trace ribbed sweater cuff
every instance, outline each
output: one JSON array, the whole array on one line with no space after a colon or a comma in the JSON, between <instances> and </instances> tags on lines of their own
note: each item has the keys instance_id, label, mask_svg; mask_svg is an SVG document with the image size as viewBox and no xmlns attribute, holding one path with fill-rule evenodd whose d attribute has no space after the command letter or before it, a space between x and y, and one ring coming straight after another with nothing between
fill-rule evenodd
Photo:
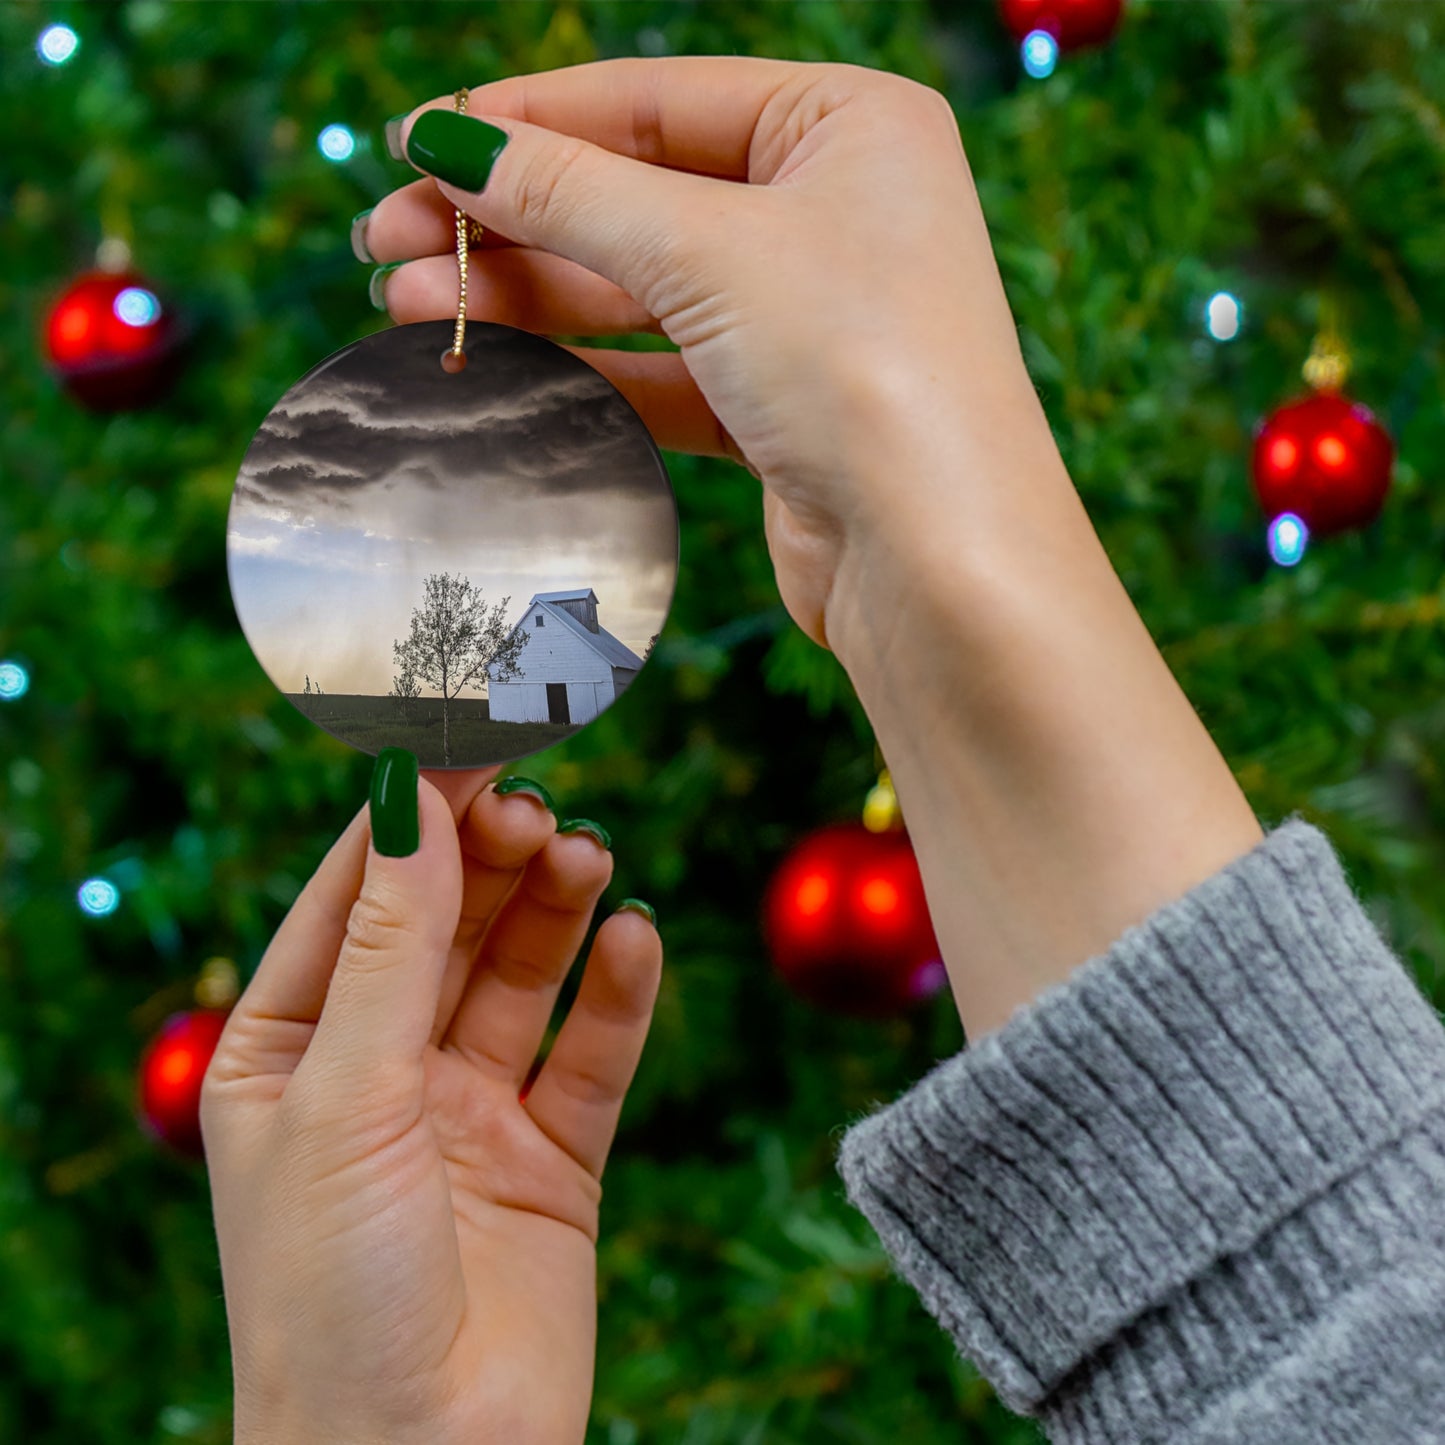
<instances>
[{"instance_id":1,"label":"ribbed sweater cuff","mask_svg":"<svg viewBox=\"0 0 1445 1445\"><path fill-rule=\"evenodd\" d=\"M1417 1182L1442 1168L1438 1122L1445 1099L1445 1030L1359 904L1326 835L1294 816L1241 858L1149 918L992 1034L939 1065L900 1099L852 1126L842 1140L838 1163L850 1199L875 1228L901 1274L1013 1409L1083 1418L1091 1412L1111 1415L1109 1427L1061 1429L1067 1438L1152 1439L1174 1396L1209 1393L1210 1361L1267 1356L1273 1317L1328 1303L1332 1238L1346 1262L1372 1258L1399 1221L1370 1167L1383 1153L1411 1155ZM1258 1349L1240 1342L1253 1329Z\"/></svg>"}]
</instances>

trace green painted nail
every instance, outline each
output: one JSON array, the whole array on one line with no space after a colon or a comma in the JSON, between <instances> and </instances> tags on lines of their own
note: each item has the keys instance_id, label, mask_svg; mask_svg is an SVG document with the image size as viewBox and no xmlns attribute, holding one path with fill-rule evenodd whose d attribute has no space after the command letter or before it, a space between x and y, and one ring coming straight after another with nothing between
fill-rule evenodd
<instances>
[{"instance_id":1,"label":"green painted nail","mask_svg":"<svg viewBox=\"0 0 1445 1445\"><path fill-rule=\"evenodd\" d=\"M647 917L648 921L655 926L656 922L655 910L643 900L635 898L626 898L620 903L615 911L619 912L626 910L639 912Z\"/></svg>"},{"instance_id":2,"label":"green painted nail","mask_svg":"<svg viewBox=\"0 0 1445 1445\"><path fill-rule=\"evenodd\" d=\"M373 842L377 852L385 856L398 857L408 856L418 851L419 841L418 758L406 749L387 747L378 754L373 772L370 797L370 814Z\"/></svg>"},{"instance_id":3,"label":"green painted nail","mask_svg":"<svg viewBox=\"0 0 1445 1445\"><path fill-rule=\"evenodd\" d=\"M351 222L350 235L350 244L356 258L363 263L376 265L376 258L370 253L366 240L366 227L373 208L369 208L357 214Z\"/></svg>"},{"instance_id":4,"label":"green painted nail","mask_svg":"<svg viewBox=\"0 0 1445 1445\"><path fill-rule=\"evenodd\" d=\"M568 820L560 824L557 831L561 833L586 832L593 836L605 849L611 850L611 841L610 836L600 824L588 819L581 818Z\"/></svg>"},{"instance_id":5,"label":"green painted nail","mask_svg":"<svg viewBox=\"0 0 1445 1445\"><path fill-rule=\"evenodd\" d=\"M414 124L406 142L406 158L418 168L466 191L479 193L485 186L495 161L509 139L505 131L484 121L452 111L431 109L422 113Z\"/></svg>"},{"instance_id":6,"label":"green painted nail","mask_svg":"<svg viewBox=\"0 0 1445 1445\"><path fill-rule=\"evenodd\" d=\"M401 130L409 112L391 117L385 122L384 133L386 148L392 159L399 161L405 160L401 138Z\"/></svg>"},{"instance_id":7,"label":"green painted nail","mask_svg":"<svg viewBox=\"0 0 1445 1445\"><path fill-rule=\"evenodd\" d=\"M517 775L512 775L495 783L493 791L501 796L519 792L537 797L554 815L556 811L555 803L547 789L539 782Z\"/></svg>"},{"instance_id":8,"label":"green painted nail","mask_svg":"<svg viewBox=\"0 0 1445 1445\"><path fill-rule=\"evenodd\" d=\"M373 272L369 282L368 293L373 306L377 309L383 311L387 310L385 296L385 284L387 275L405 262L393 262L378 267Z\"/></svg>"}]
</instances>

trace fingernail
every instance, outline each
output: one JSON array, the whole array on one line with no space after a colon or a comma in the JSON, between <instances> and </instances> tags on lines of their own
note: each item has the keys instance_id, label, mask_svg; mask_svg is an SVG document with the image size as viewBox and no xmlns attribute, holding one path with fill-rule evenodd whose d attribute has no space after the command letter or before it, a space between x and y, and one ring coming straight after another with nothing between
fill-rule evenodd
<instances>
[{"instance_id":1,"label":"fingernail","mask_svg":"<svg viewBox=\"0 0 1445 1445\"><path fill-rule=\"evenodd\" d=\"M424 111L414 124L406 142L406 158L420 169L466 191L479 192L484 188L495 161L509 139L506 132L482 120L442 109Z\"/></svg>"},{"instance_id":2,"label":"fingernail","mask_svg":"<svg viewBox=\"0 0 1445 1445\"><path fill-rule=\"evenodd\" d=\"M539 782L520 776L512 775L495 783L493 791L500 795L509 795L513 793L523 793L538 798L554 815L556 811L555 803L547 789Z\"/></svg>"},{"instance_id":3,"label":"fingernail","mask_svg":"<svg viewBox=\"0 0 1445 1445\"><path fill-rule=\"evenodd\" d=\"M350 243L354 254L360 262L376 265L376 258L370 253L366 240L366 226L374 208L369 208L357 214L351 222L350 235Z\"/></svg>"},{"instance_id":4,"label":"fingernail","mask_svg":"<svg viewBox=\"0 0 1445 1445\"><path fill-rule=\"evenodd\" d=\"M655 926L656 922L655 910L643 900L634 898L626 898L620 903L615 911L620 912L626 910L635 911L642 914Z\"/></svg>"},{"instance_id":5,"label":"fingernail","mask_svg":"<svg viewBox=\"0 0 1445 1445\"><path fill-rule=\"evenodd\" d=\"M388 746L378 754L372 777L370 800L370 815L373 843L378 853L389 857L404 857L415 853L419 846L418 758L407 750Z\"/></svg>"},{"instance_id":6,"label":"fingernail","mask_svg":"<svg viewBox=\"0 0 1445 1445\"><path fill-rule=\"evenodd\" d=\"M386 148L392 159L399 161L405 160L402 144L401 135L402 127L409 112L391 117L385 122L384 133Z\"/></svg>"},{"instance_id":7,"label":"fingernail","mask_svg":"<svg viewBox=\"0 0 1445 1445\"><path fill-rule=\"evenodd\" d=\"M373 271L369 283L368 292L371 302L375 308L382 311L386 310L385 290L386 276L405 262L392 262L378 267Z\"/></svg>"},{"instance_id":8,"label":"fingernail","mask_svg":"<svg viewBox=\"0 0 1445 1445\"><path fill-rule=\"evenodd\" d=\"M591 820L579 818L568 820L560 824L557 831L561 833L586 832L595 838L603 848L611 850L611 837L600 824Z\"/></svg>"}]
</instances>

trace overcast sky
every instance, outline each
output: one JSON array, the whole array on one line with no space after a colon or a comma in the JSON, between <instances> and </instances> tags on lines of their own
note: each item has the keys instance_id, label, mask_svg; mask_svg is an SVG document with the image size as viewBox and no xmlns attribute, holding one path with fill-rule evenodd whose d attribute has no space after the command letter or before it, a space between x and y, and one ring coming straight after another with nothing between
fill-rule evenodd
<instances>
[{"instance_id":1,"label":"overcast sky","mask_svg":"<svg viewBox=\"0 0 1445 1445\"><path fill-rule=\"evenodd\" d=\"M677 569L677 520L671 493L641 421L603 377L544 339L489 324L468 324L466 371L454 376L441 371L438 359L453 337L450 321L391 328L347 350L300 381L271 412L246 453L231 505L227 555L233 599L243 630L265 670L283 691L300 692L307 673L328 692L384 694L394 678L391 641L406 636L429 572L462 573L483 589L488 606L509 594L508 622L519 621L533 592L590 587L598 594L599 623L640 655L664 623Z\"/></svg>"}]
</instances>

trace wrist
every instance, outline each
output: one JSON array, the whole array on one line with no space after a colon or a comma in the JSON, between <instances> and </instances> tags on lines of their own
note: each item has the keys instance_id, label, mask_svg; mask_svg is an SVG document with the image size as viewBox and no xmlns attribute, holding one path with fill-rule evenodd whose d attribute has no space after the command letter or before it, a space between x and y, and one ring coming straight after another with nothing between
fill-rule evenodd
<instances>
[{"instance_id":1,"label":"wrist","mask_svg":"<svg viewBox=\"0 0 1445 1445\"><path fill-rule=\"evenodd\" d=\"M987 439L935 440L931 459L913 455L898 477L931 460L923 510L901 505L901 493L845 551L827 611L828 641L852 679L887 761L920 866L940 947L967 1034L985 1033L1165 903L1172 901L1257 843L1262 832L1232 774L1166 664L1115 573L1049 436L1026 428L1026 406Z\"/></svg>"},{"instance_id":2,"label":"wrist","mask_svg":"<svg viewBox=\"0 0 1445 1445\"><path fill-rule=\"evenodd\" d=\"M887 449L888 458L864 456L869 477L855 485L859 495L870 499L843 545L824 616L828 644L858 686L866 687L880 669L891 677L898 666L895 648L916 652L926 636L937 645L985 656L1003 643L1006 627L997 607L1025 588L1033 591L1057 569L1102 568L1113 574L1042 414L1031 419L1026 406L995 410L1000 435L983 440L954 426L937 427L926 447L915 441ZM885 451L884 432L875 432L870 448Z\"/></svg>"}]
</instances>

